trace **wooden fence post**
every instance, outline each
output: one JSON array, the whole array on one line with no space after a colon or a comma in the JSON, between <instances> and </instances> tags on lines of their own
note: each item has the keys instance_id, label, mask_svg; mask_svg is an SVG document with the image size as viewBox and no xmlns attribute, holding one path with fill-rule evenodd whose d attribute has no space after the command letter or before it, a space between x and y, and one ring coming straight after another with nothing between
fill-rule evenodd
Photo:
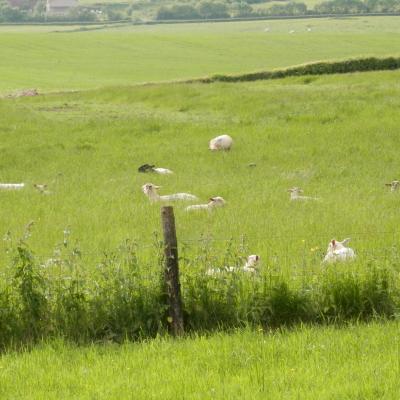
<instances>
[{"instance_id":1,"label":"wooden fence post","mask_svg":"<svg viewBox=\"0 0 400 400\"><path fill-rule=\"evenodd\" d=\"M169 206L165 206L161 208L161 215L163 231L164 243L165 264L164 275L169 306L169 321L171 324L173 334L176 336L183 334L184 330L181 295L179 278L178 255L177 241L174 216L173 207Z\"/></svg>"}]
</instances>

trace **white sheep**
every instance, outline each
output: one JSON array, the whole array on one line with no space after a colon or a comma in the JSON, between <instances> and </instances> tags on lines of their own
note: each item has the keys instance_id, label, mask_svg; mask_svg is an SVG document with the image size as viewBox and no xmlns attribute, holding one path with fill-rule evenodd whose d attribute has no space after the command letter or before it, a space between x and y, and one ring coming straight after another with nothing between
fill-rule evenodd
<instances>
[{"instance_id":1,"label":"white sheep","mask_svg":"<svg viewBox=\"0 0 400 400\"><path fill-rule=\"evenodd\" d=\"M395 192L395 191L399 190L400 186L400 182L399 180L395 180L390 183L387 183L384 185L392 187L391 188L391 192Z\"/></svg>"},{"instance_id":2,"label":"white sheep","mask_svg":"<svg viewBox=\"0 0 400 400\"><path fill-rule=\"evenodd\" d=\"M242 267L232 267L226 266L222 268L211 268L206 271L206 274L210 276L214 276L223 273L233 273L240 272L253 273L257 273L258 271L257 267L260 261L260 256L256 255L250 255L247 259L245 265Z\"/></svg>"},{"instance_id":3,"label":"white sheep","mask_svg":"<svg viewBox=\"0 0 400 400\"><path fill-rule=\"evenodd\" d=\"M169 195L165 195L161 196L158 194L157 190L161 188L161 186L157 186L151 183L147 183L141 187L144 194L148 197L151 202L164 201L189 200L188 201L196 200L199 199L195 196L191 194L185 193L178 193Z\"/></svg>"},{"instance_id":4,"label":"white sheep","mask_svg":"<svg viewBox=\"0 0 400 400\"><path fill-rule=\"evenodd\" d=\"M311 200L319 200L318 198L306 196L301 196L300 193L303 193L303 190L297 187L292 187L294 188L288 189L288 192L290 192L290 200L306 200L304 201Z\"/></svg>"},{"instance_id":5,"label":"white sheep","mask_svg":"<svg viewBox=\"0 0 400 400\"><path fill-rule=\"evenodd\" d=\"M223 150L227 151L230 150L233 144L233 139L228 135L221 135L210 140L209 145L209 149L214 151L217 150Z\"/></svg>"},{"instance_id":6,"label":"white sheep","mask_svg":"<svg viewBox=\"0 0 400 400\"><path fill-rule=\"evenodd\" d=\"M205 210L212 211L212 209L219 207L223 207L226 203L224 199L220 196L216 196L209 199L209 203L205 204L193 205L186 207L185 211Z\"/></svg>"},{"instance_id":7,"label":"white sheep","mask_svg":"<svg viewBox=\"0 0 400 400\"><path fill-rule=\"evenodd\" d=\"M334 239L330 241L328 246L327 253L323 259L323 263L332 263L340 261L347 261L355 258L356 256L354 250L346 246L350 240L350 238L347 238L340 242Z\"/></svg>"},{"instance_id":8,"label":"white sheep","mask_svg":"<svg viewBox=\"0 0 400 400\"><path fill-rule=\"evenodd\" d=\"M0 189L11 190L19 190L25 187L25 184L23 183L0 183Z\"/></svg>"},{"instance_id":9,"label":"white sheep","mask_svg":"<svg viewBox=\"0 0 400 400\"><path fill-rule=\"evenodd\" d=\"M153 168L153 172L154 172L158 174L164 175L173 174L173 171L170 170L166 168L156 167Z\"/></svg>"}]
</instances>

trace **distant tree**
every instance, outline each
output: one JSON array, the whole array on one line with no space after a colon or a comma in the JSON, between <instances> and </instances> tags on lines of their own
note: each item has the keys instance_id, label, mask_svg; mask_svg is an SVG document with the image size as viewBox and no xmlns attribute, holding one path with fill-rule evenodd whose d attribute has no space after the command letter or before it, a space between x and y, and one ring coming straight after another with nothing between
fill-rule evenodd
<instances>
[{"instance_id":1,"label":"distant tree","mask_svg":"<svg viewBox=\"0 0 400 400\"><path fill-rule=\"evenodd\" d=\"M307 14L307 6L303 3L291 2L287 4L278 4L274 5L267 10L267 13L273 15L303 15Z\"/></svg>"},{"instance_id":2,"label":"distant tree","mask_svg":"<svg viewBox=\"0 0 400 400\"><path fill-rule=\"evenodd\" d=\"M359 13L363 13L368 12L368 7L363 1L359 0L329 0L331 1L326 1L316 5L314 9L316 12L324 14L329 13L336 14Z\"/></svg>"},{"instance_id":3,"label":"distant tree","mask_svg":"<svg viewBox=\"0 0 400 400\"><path fill-rule=\"evenodd\" d=\"M117 10L111 9L113 8L108 8L106 12L106 14L107 20L112 21L120 21L126 19L127 16L122 12Z\"/></svg>"},{"instance_id":4,"label":"distant tree","mask_svg":"<svg viewBox=\"0 0 400 400\"><path fill-rule=\"evenodd\" d=\"M221 18L229 18L229 14L227 5L224 3L216 1L203 0L198 4L197 9L201 17L206 19Z\"/></svg>"},{"instance_id":5,"label":"distant tree","mask_svg":"<svg viewBox=\"0 0 400 400\"><path fill-rule=\"evenodd\" d=\"M253 15L253 10L251 6L247 3L242 1L240 2L233 2L230 7L231 15L234 17L249 17L249 16Z\"/></svg>"},{"instance_id":6,"label":"distant tree","mask_svg":"<svg viewBox=\"0 0 400 400\"><path fill-rule=\"evenodd\" d=\"M20 22L24 20L26 16L26 12L23 11L18 8L10 6L8 2L4 1L0 1L0 22Z\"/></svg>"},{"instance_id":7,"label":"distant tree","mask_svg":"<svg viewBox=\"0 0 400 400\"><path fill-rule=\"evenodd\" d=\"M87 22L91 21L95 21L97 18L96 14L87 8L81 7L73 7L68 13L66 17L67 20L72 21L76 21L83 22L87 21Z\"/></svg>"},{"instance_id":8,"label":"distant tree","mask_svg":"<svg viewBox=\"0 0 400 400\"><path fill-rule=\"evenodd\" d=\"M185 20L196 19L200 18L200 15L196 8L191 5L187 4L180 5L175 5L168 7L163 6L159 8L156 14L156 20L173 20L175 19L180 20Z\"/></svg>"}]
</instances>

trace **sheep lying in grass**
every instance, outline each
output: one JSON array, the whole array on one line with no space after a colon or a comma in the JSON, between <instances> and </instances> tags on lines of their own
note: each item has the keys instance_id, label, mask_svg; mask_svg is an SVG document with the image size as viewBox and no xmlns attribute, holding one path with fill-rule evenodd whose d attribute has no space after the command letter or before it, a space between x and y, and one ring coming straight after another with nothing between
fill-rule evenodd
<instances>
[{"instance_id":1,"label":"sheep lying in grass","mask_svg":"<svg viewBox=\"0 0 400 400\"><path fill-rule=\"evenodd\" d=\"M246 262L243 267L229 267L227 266L223 268L211 268L206 271L206 274L210 276L214 276L223 273L234 273L238 272L253 273L257 273L258 271L257 267L260 261L260 257L257 255L249 255Z\"/></svg>"},{"instance_id":2,"label":"sheep lying in grass","mask_svg":"<svg viewBox=\"0 0 400 400\"><path fill-rule=\"evenodd\" d=\"M51 193L47 190L48 185L46 184L33 184L34 188L40 192L41 194L45 194L46 195Z\"/></svg>"},{"instance_id":3,"label":"sheep lying in grass","mask_svg":"<svg viewBox=\"0 0 400 400\"><path fill-rule=\"evenodd\" d=\"M155 165L144 164L138 168L138 172L145 173L151 172L163 175L172 174L174 172L166 168L155 167Z\"/></svg>"},{"instance_id":4,"label":"sheep lying in grass","mask_svg":"<svg viewBox=\"0 0 400 400\"><path fill-rule=\"evenodd\" d=\"M305 200L303 201L312 200L319 200L318 198L314 197L305 196L301 196L300 193L303 193L303 190L297 187L292 187L294 188L288 189L288 192L290 192L290 200Z\"/></svg>"},{"instance_id":5,"label":"sheep lying in grass","mask_svg":"<svg viewBox=\"0 0 400 400\"><path fill-rule=\"evenodd\" d=\"M228 135L222 135L212 139L209 143L209 149L214 151L217 150L223 150L227 151L230 150L233 144L233 139Z\"/></svg>"},{"instance_id":6,"label":"sheep lying in grass","mask_svg":"<svg viewBox=\"0 0 400 400\"><path fill-rule=\"evenodd\" d=\"M399 190L400 186L400 182L399 180L395 180L390 183L386 183L385 185L390 187L391 188L391 192L395 192L395 191Z\"/></svg>"},{"instance_id":7,"label":"sheep lying in grass","mask_svg":"<svg viewBox=\"0 0 400 400\"><path fill-rule=\"evenodd\" d=\"M324 258L323 263L332 263L340 261L347 261L355 258L356 256L354 250L346 246L350 240L350 238L347 238L340 242L333 239L329 242L326 256Z\"/></svg>"},{"instance_id":8,"label":"sheep lying in grass","mask_svg":"<svg viewBox=\"0 0 400 400\"><path fill-rule=\"evenodd\" d=\"M0 189L9 190L19 190L25 187L25 184L23 183L0 183Z\"/></svg>"},{"instance_id":9,"label":"sheep lying in grass","mask_svg":"<svg viewBox=\"0 0 400 400\"><path fill-rule=\"evenodd\" d=\"M193 205L186 207L185 211L189 211L204 210L212 211L215 208L219 207L223 207L226 203L224 199L221 197L217 196L209 199L209 203L205 204Z\"/></svg>"},{"instance_id":10,"label":"sheep lying in grass","mask_svg":"<svg viewBox=\"0 0 400 400\"><path fill-rule=\"evenodd\" d=\"M191 194L185 193L178 193L169 195L165 195L161 196L158 194L157 190L161 188L161 186L157 186L151 183L147 183L141 187L144 194L148 197L151 202L166 201L171 201L184 200L191 201L199 199L195 196Z\"/></svg>"}]
</instances>

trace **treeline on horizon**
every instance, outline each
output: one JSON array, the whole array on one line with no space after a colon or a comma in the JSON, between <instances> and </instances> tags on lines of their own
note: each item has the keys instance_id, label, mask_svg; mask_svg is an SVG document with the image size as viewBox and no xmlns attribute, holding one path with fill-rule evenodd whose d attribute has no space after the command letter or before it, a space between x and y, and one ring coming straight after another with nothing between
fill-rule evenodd
<instances>
[{"instance_id":1,"label":"treeline on horizon","mask_svg":"<svg viewBox=\"0 0 400 400\"><path fill-rule=\"evenodd\" d=\"M101 22L126 20L141 21L145 10L148 15L147 19L160 21L169 20L199 20L241 18L246 18L272 16L302 16L320 14L355 14L378 13L400 13L400 0L331 0L323 1L310 8L305 3L281 0L279 4L273 4L269 7L255 9L254 4L269 3L261 0L234 1L230 0L203 0L199 2L191 1L181 1L171 2L166 5L158 0L139 0L131 2L112 3L108 4L102 3L72 8L68 13L60 15L46 15L46 0L22 0L18 2L18 6L13 5L11 0L0 0L0 23L15 22L62 22L66 21L89 22Z\"/></svg>"}]
</instances>

